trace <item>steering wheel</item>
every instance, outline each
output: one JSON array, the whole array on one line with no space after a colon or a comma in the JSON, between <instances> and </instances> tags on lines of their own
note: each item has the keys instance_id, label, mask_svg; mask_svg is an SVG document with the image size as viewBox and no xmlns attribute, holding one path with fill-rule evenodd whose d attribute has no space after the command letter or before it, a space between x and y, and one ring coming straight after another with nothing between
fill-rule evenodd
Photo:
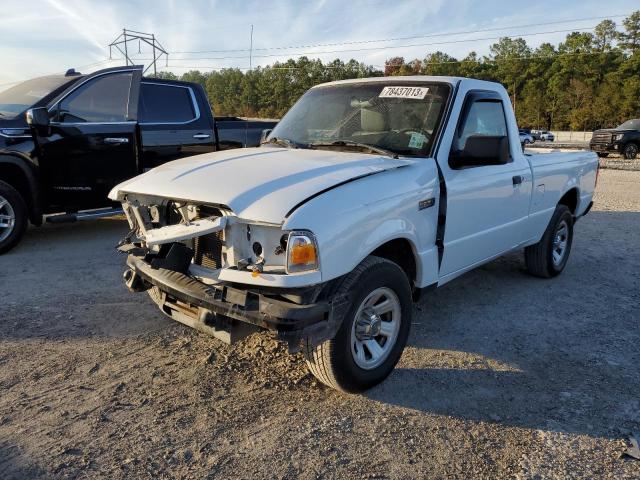
<instances>
[{"instance_id":1,"label":"steering wheel","mask_svg":"<svg viewBox=\"0 0 640 480\"><path fill-rule=\"evenodd\" d=\"M432 136L432 134L425 130L418 128L406 128L398 131L397 133L402 134L409 134L418 133L424 135L427 140Z\"/></svg>"}]
</instances>

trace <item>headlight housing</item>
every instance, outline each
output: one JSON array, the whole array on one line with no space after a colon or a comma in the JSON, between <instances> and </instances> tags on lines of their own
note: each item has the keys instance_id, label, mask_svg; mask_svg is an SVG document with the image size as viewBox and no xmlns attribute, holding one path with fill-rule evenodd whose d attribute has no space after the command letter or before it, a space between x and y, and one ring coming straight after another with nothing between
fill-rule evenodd
<instances>
[{"instance_id":1,"label":"headlight housing","mask_svg":"<svg viewBox=\"0 0 640 480\"><path fill-rule=\"evenodd\" d=\"M614 134L612 138L613 138L613 141L618 141L622 139L624 135L624 134L620 133L622 134Z\"/></svg>"},{"instance_id":2,"label":"headlight housing","mask_svg":"<svg viewBox=\"0 0 640 480\"><path fill-rule=\"evenodd\" d=\"M287 273L296 273L306 271L317 270L319 267L319 257L316 238L310 231L293 231L289 233L287 244L287 263L286 267Z\"/></svg>"}]
</instances>

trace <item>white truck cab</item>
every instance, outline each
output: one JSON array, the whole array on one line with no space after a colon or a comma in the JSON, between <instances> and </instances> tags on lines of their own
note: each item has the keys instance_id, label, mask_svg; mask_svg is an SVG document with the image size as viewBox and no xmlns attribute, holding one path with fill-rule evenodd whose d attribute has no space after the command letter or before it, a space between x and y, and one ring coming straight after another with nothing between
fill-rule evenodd
<instances>
[{"instance_id":1,"label":"white truck cab","mask_svg":"<svg viewBox=\"0 0 640 480\"><path fill-rule=\"evenodd\" d=\"M166 164L117 186L109 197L122 202L132 229L119 248L128 254L126 282L133 291L148 291L164 313L179 321L229 342L256 328L270 329L294 351L303 349L310 371L326 384L342 391L362 391L380 382L392 371L406 344L411 322L411 303L424 289L437 287L474 268L513 250L524 249L528 272L541 277L555 277L565 268L571 247L574 222L591 208L597 173L598 159L592 152L523 154L518 130L507 92L500 84L464 78L411 76L347 80L320 85L309 90L288 112L261 147L207 154Z\"/></svg>"}]
</instances>

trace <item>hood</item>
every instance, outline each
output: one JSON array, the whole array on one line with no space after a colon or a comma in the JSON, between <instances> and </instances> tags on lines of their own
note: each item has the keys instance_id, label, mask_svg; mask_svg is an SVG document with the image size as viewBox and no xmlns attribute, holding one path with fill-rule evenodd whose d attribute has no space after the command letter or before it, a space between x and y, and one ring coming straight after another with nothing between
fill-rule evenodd
<instances>
[{"instance_id":1,"label":"hood","mask_svg":"<svg viewBox=\"0 0 640 480\"><path fill-rule=\"evenodd\" d=\"M599 133L612 133L610 134L617 133L623 133L627 132L634 131L633 129L626 129L612 128L610 129L602 129L596 130L592 133L594 134Z\"/></svg>"},{"instance_id":2,"label":"hood","mask_svg":"<svg viewBox=\"0 0 640 480\"><path fill-rule=\"evenodd\" d=\"M151 195L174 199L227 206L240 218L278 224L282 223L289 211L311 197L328 189L357 178L412 164L415 160L403 159L393 159L386 156L323 150L289 149L277 147L256 148L229 150L190 157L165 164L119 185L112 190L109 196L112 200L122 200L124 193Z\"/></svg>"}]
</instances>

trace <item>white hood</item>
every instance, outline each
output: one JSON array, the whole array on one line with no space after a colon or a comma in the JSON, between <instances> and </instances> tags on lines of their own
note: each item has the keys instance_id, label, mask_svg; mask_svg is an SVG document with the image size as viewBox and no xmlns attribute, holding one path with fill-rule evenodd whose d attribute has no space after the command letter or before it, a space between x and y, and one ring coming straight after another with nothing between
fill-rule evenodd
<instances>
[{"instance_id":1,"label":"white hood","mask_svg":"<svg viewBox=\"0 0 640 480\"><path fill-rule=\"evenodd\" d=\"M277 147L263 147L246 149L229 150L190 157L165 164L144 174L124 182L113 189L109 196L113 200L122 200L125 193L152 195L173 199L228 206L240 218L278 224L282 223L288 212L299 203L324 190L355 178L411 164L412 160L391 158L386 156L323 150L289 149Z\"/></svg>"}]
</instances>

